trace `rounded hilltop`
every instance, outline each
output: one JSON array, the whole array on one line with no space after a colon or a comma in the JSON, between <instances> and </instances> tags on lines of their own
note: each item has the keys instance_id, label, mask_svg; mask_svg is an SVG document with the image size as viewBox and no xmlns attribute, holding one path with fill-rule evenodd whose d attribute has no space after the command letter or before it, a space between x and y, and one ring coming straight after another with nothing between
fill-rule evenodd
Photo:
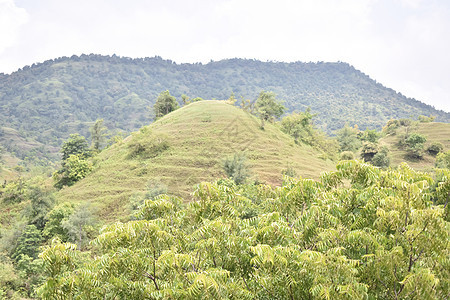
<instances>
[{"instance_id":1,"label":"rounded hilltop","mask_svg":"<svg viewBox=\"0 0 450 300\"><path fill-rule=\"evenodd\" d=\"M93 172L73 186L62 189L58 194L59 201L71 201L75 202L90 201L96 206L102 218L113 220L126 215L130 197L138 191L145 191L148 183L156 180L167 186L167 193L183 197L187 201L191 198L190 194L194 185L203 181L210 181L226 177L222 165L224 158L238 152L244 152L252 174L252 179L278 186L282 181L282 171L289 166L300 176L307 178L318 178L322 171L333 169L334 163L320 159L318 153L312 147L295 144L292 138L284 133L274 125L268 123L262 131L259 120L248 112L228 104L224 101L210 100L192 103L169 114L135 132L125 139L100 153L95 163L95 168Z\"/></svg>"}]
</instances>

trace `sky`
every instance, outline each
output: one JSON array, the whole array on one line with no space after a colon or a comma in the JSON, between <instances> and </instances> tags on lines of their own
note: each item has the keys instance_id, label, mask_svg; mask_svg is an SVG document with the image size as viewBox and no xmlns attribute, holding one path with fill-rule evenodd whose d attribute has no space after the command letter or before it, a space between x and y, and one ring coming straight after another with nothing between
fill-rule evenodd
<instances>
[{"instance_id":1,"label":"sky","mask_svg":"<svg viewBox=\"0 0 450 300\"><path fill-rule=\"evenodd\" d=\"M0 72L8 74L24 66L58 57L93 53L97 54L125 56L134 58L159 56L180 63L206 62L230 58L246 58L266 61L347 62L384 85L406 95L450 113L450 0L199 0L0 0Z\"/></svg>"}]
</instances>

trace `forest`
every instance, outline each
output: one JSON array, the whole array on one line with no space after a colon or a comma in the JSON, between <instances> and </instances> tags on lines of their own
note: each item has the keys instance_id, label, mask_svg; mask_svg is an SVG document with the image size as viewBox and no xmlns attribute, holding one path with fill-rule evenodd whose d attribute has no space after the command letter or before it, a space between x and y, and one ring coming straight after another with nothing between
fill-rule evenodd
<instances>
[{"instance_id":1,"label":"forest","mask_svg":"<svg viewBox=\"0 0 450 300\"><path fill-rule=\"evenodd\" d=\"M380 129L389 119L416 118L420 115L435 115L438 122L450 122L450 115L414 99L410 99L378 83L346 63L302 63L263 62L255 60L233 59L211 62L207 64L179 64L157 57L137 59L114 56L91 55L85 55L59 58L27 66L9 75L0 74L0 137L0 145L26 166L28 161L34 164L47 165L58 161L57 149L70 134L78 133L89 138L89 129L97 119L104 119L106 126L115 133L122 132L125 136L154 120L150 108L161 91L170 90L180 105L184 94L192 98L199 97L203 99L227 99L233 91L238 103L249 101L254 102L261 90L273 91L284 103L288 112L303 111L309 107L316 116L315 124L330 135L347 123L352 126L356 124L362 129Z\"/></svg>"}]
</instances>

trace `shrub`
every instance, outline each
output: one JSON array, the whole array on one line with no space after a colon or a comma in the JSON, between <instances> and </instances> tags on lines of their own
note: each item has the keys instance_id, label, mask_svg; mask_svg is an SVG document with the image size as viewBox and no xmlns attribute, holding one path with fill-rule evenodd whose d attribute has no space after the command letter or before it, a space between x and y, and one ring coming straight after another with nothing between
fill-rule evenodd
<instances>
[{"instance_id":1,"label":"shrub","mask_svg":"<svg viewBox=\"0 0 450 300\"><path fill-rule=\"evenodd\" d=\"M427 148L427 152L432 155L435 156L443 150L444 148L442 144L443 143L438 142L434 142Z\"/></svg>"},{"instance_id":2,"label":"shrub","mask_svg":"<svg viewBox=\"0 0 450 300\"><path fill-rule=\"evenodd\" d=\"M385 127L383 127L382 131L386 134L390 134L394 135L396 130L400 125L400 121L398 120L392 119L388 121Z\"/></svg>"},{"instance_id":3,"label":"shrub","mask_svg":"<svg viewBox=\"0 0 450 300\"><path fill-rule=\"evenodd\" d=\"M16 180L9 183L5 185L3 189L0 189L0 199L1 199L3 203L7 204L14 203L19 203L27 199L28 195L28 187L26 183L23 179L20 178Z\"/></svg>"},{"instance_id":4,"label":"shrub","mask_svg":"<svg viewBox=\"0 0 450 300\"><path fill-rule=\"evenodd\" d=\"M421 159L423 156L423 150L424 144L426 141L426 137L423 135L415 133L413 133L407 137L405 141L405 143L407 146L407 155L411 158L417 159Z\"/></svg>"},{"instance_id":5,"label":"shrub","mask_svg":"<svg viewBox=\"0 0 450 300\"><path fill-rule=\"evenodd\" d=\"M54 186L60 190L63 186L70 186L81 179L87 176L91 172L93 168L92 163L88 160L83 158L83 154L78 154L76 155L70 155L66 161L62 169L54 173L53 172Z\"/></svg>"},{"instance_id":6,"label":"shrub","mask_svg":"<svg viewBox=\"0 0 450 300\"><path fill-rule=\"evenodd\" d=\"M367 143L364 143L361 153L361 157L364 161L368 162L372 161L373 157L378 153L378 148L377 144L369 142L365 142Z\"/></svg>"},{"instance_id":7,"label":"shrub","mask_svg":"<svg viewBox=\"0 0 450 300\"><path fill-rule=\"evenodd\" d=\"M223 168L225 172L229 178L233 179L236 184L243 184L250 175L249 168L246 162L246 158L245 154L241 152L236 152L232 157L228 157L224 160L223 164Z\"/></svg>"},{"instance_id":8,"label":"shrub","mask_svg":"<svg viewBox=\"0 0 450 300\"><path fill-rule=\"evenodd\" d=\"M293 178L297 177L297 174L295 170L292 166L287 166L287 168L283 170L282 170L281 174L290 177L295 177Z\"/></svg>"},{"instance_id":9,"label":"shrub","mask_svg":"<svg viewBox=\"0 0 450 300\"><path fill-rule=\"evenodd\" d=\"M418 121L422 123L426 123L433 122L434 121L436 117L431 115L428 117L423 115L419 115L418 120L420 120Z\"/></svg>"},{"instance_id":10,"label":"shrub","mask_svg":"<svg viewBox=\"0 0 450 300\"><path fill-rule=\"evenodd\" d=\"M156 157L169 148L169 144L165 137L161 136L153 136L149 141L140 139L134 137L132 142L128 145L129 151L129 157L132 158L140 157L141 158L152 158Z\"/></svg>"},{"instance_id":11,"label":"shrub","mask_svg":"<svg viewBox=\"0 0 450 300\"><path fill-rule=\"evenodd\" d=\"M439 153L437 156L435 166L438 168L446 168L450 169L450 150L447 150L449 151Z\"/></svg>"},{"instance_id":12,"label":"shrub","mask_svg":"<svg viewBox=\"0 0 450 300\"><path fill-rule=\"evenodd\" d=\"M342 152L341 152L340 156L340 160L354 160L355 158L355 156L353 152L351 151L344 151Z\"/></svg>"},{"instance_id":13,"label":"shrub","mask_svg":"<svg viewBox=\"0 0 450 300\"><path fill-rule=\"evenodd\" d=\"M372 165L383 168L385 168L389 167L390 163L390 159L388 155L388 151L389 151L387 147L383 147L379 152L375 154L371 161Z\"/></svg>"}]
</instances>

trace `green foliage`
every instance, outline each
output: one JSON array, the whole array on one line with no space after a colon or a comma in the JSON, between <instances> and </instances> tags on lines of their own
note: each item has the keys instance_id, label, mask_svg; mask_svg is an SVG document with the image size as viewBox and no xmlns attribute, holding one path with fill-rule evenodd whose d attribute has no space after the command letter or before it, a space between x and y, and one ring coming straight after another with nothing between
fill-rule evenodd
<instances>
[{"instance_id":1,"label":"green foliage","mask_svg":"<svg viewBox=\"0 0 450 300\"><path fill-rule=\"evenodd\" d=\"M183 105L186 105L190 103L189 100L190 97L186 96L188 95L182 94L181 97Z\"/></svg>"},{"instance_id":2,"label":"green foliage","mask_svg":"<svg viewBox=\"0 0 450 300\"><path fill-rule=\"evenodd\" d=\"M241 152L236 152L232 157L228 157L224 160L223 164L223 168L227 176L231 179L237 184L243 184L250 176L250 171L246 161L247 159L245 153Z\"/></svg>"},{"instance_id":3,"label":"green foliage","mask_svg":"<svg viewBox=\"0 0 450 300\"><path fill-rule=\"evenodd\" d=\"M367 129L364 131L359 131L357 134L358 139L364 142L377 143L379 138L381 137L381 134L375 130L371 130Z\"/></svg>"},{"instance_id":4,"label":"green foliage","mask_svg":"<svg viewBox=\"0 0 450 300\"><path fill-rule=\"evenodd\" d=\"M42 236L40 230L39 231L35 225L27 225L24 229L17 241L17 245L12 254L11 257L13 259L17 262L22 258L22 254L34 259L37 258L39 251L39 247L42 241Z\"/></svg>"},{"instance_id":5,"label":"green foliage","mask_svg":"<svg viewBox=\"0 0 450 300\"><path fill-rule=\"evenodd\" d=\"M396 132L396 130L399 126L400 128L400 123L398 120L392 119L388 121L386 125L382 128L382 132L388 135L397 133Z\"/></svg>"},{"instance_id":6,"label":"green foliage","mask_svg":"<svg viewBox=\"0 0 450 300\"><path fill-rule=\"evenodd\" d=\"M281 121L281 127L284 132L290 135L295 139L296 143L301 142L311 145L315 144L314 143L314 137L315 131L312 122L312 118L317 114L312 115L309 107L305 112L299 113L294 113L285 117Z\"/></svg>"},{"instance_id":7,"label":"green foliage","mask_svg":"<svg viewBox=\"0 0 450 300\"><path fill-rule=\"evenodd\" d=\"M279 118L284 112L285 108L276 98L275 93L269 92L261 91L255 103L256 109L259 116L261 120L261 128L264 128L264 121L271 121L275 118Z\"/></svg>"},{"instance_id":8,"label":"green foliage","mask_svg":"<svg viewBox=\"0 0 450 300\"><path fill-rule=\"evenodd\" d=\"M64 202L55 206L47 215L47 222L44 227L43 234L46 238L56 237L65 242L69 240L69 234L67 229L62 226L63 222L67 221L69 217L73 214L74 210L74 205L68 202Z\"/></svg>"},{"instance_id":9,"label":"green foliage","mask_svg":"<svg viewBox=\"0 0 450 300\"><path fill-rule=\"evenodd\" d=\"M157 119L177 109L179 106L177 102L175 97L171 96L169 91L167 90L165 91L160 93L156 100L153 108Z\"/></svg>"},{"instance_id":10,"label":"green foliage","mask_svg":"<svg viewBox=\"0 0 450 300\"><path fill-rule=\"evenodd\" d=\"M191 98L191 103L201 101L205 100L204 99L200 97L196 97L192 99Z\"/></svg>"},{"instance_id":11,"label":"green foliage","mask_svg":"<svg viewBox=\"0 0 450 300\"><path fill-rule=\"evenodd\" d=\"M431 116L428 117L423 115L419 115L418 118L419 122L423 123L427 123L432 122L436 119L436 116L429 115Z\"/></svg>"},{"instance_id":12,"label":"green foliage","mask_svg":"<svg viewBox=\"0 0 450 300\"><path fill-rule=\"evenodd\" d=\"M66 219L61 221L61 226L65 233L67 233L68 241L77 244L78 248L82 248L86 246L90 238L91 238L95 231L93 226L97 223L89 208L89 204L85 204L80 206Z\"/></svg>"},{"instance_id":13,"label":"green foliage","mask_svg":"<svg viewBox=\"0 0 450 300\"><path fill-rule=\"evenodd\" d=\"M426 141L426 137L423 135L415 133L411 133L406 139L405 142L407 146L408 155L412 158L417 159L421 159L423 156L423 152L424 144Z\"/></svg>"},{"instance_id":14,"label":"green foliage","mask_svg":"<svg viewBox=\"0 0 450 300\"><path fill-rule=\"evenodd\" d=\"M447 150L449 151L439 153L436 158L436 162L435 164L437 168L445 168L450 169L450 150Z\"/></svg>"},{"instance_id":15,"label":"green foliage","mask_svg":"<svg viewBox=\"0 0 450 300\"><path fill-rule=\"evenodd\" d=\"M90 157L90 152L88 144L84 136L80 136L79 134L71 134L69 139L63 143L62 148L61 146L62 159L62 163L64 166L64 163L68 160L71 155L78 155L83 159Z\"/></svg>"},{"instance_id":16,"label":"green foliage","mask_svg":"<svg viewBox=\"0 0 450 300\"><path fill-rule=\"evenodd\" d=\"M0 188L0 198L4 204L18 203L22 202L26 199L28 198L28 188L27 184L24 179L20 178L16 180L12 181Z\"/></svg>"},{"instance_id":17,"label":"green foliage","mask_svg":"<svg viewBox=\"0 0 450 300\"><path fill-rule=\"evenodd\" d=\"M313 124L312 118L318 114L311 114L310 108L307 108L304 112L298 113L294 113L285 117L281 121L281 130L293 137L296 143L304 143L312 146L323 153L321 154L327 158L336 159L337 149L335 141L328 138L325 133L320 130L315 128Z\"/></svg>"},{"instance_id":18,"label":"green foliage","mask_svg":"<svg viewBox=\"0 0 450 300\"><path fill-rule=\"evenodd\" d=\"M404 96L391 89L387 89L347 63L301 63L263 62L251 59L231 59L201 64L179 64L157 57L134 59L116 56L84 55L78 56L62 57L25 67L11 74L3 75L0 81L0 127L7 127L15 130L17 139L0 139L0 143L8 153L14 153L20 159L30 158L29 164L47 164L58 160L55 150L69 134L77 132L87 137L89 133L89 128L98 117L102 116L112 132L120 131L130 133L149 123L148 107L153 107L159 92L169 89L177 99L183 94L197 95L205 99L228 99L231 90L247 99L255 99L261 90L271 90L284 100L289 113L310 106L313 112L318 112L316 126L329 134L340 128L347 122L351 124L357 123L360 128L380 128L387 120L422 115L436 115L439 122L449 122L450 115L418 101Z\"/></svg>"},{"instance_id":19,"label":"green foliage","mask_svg":"<svg viewBox=\"0 0 450 300\"><path fill-rule=\"evenodd\" d=\"M353 160L355 159L355 155L354 152L350 151L344 151L340 153L340 160Z\"/></svg>"},{"instance_id":20,"label":"green foliage","mask_svg":"<svg viewBox=\"0 0 450 300\"><path fill-rule=\"evenodd\" d=\"M356 152L361 146L361 142L358 138L357 136L358 130L357 128L353 128L346 124L343 128L338 131L337 132L337 139L339 143L340 151L347 151Z\"/></svg>"},{"instance_id":21,"label":"green foliage","mask_svg":"<svg viewBox=\"0 0 450 300\"><path fill-rule=\"evenodd\" d=\"M372 142L365 142L363 145L361 152L361 158L366 162L371 162L376 154L378 153L378 146L376 143Z\"/></svg>"},{"instance_id":22,"label":"green foliage","mask_svg":"<svg viewBox=\"0 0 450 300\"><path fill-rule=\"evenodd\" d=\"M19 290L20 284L18 273L13 264L11 260L6 256L0 253L0 299L19 299L19 295L15 291Z\"/></svg>"},{"instance_id":23,"label":"green foliage","mask_svg":"<svg viewBox=\"0 0 450 300\"><path fill-rule=\"evenodd\" d=\"M65 186L70 186L78 181L83 178L93 170L93 165L89 160L85 159L83 154L78 154L74 155L72 154L65 160L64 165L59 171L53 173L54 186L59 189Z\"/></svg>"},{"instance_id":24,"label":"green foliage","mask_svg":"<svg viewBox=\"0 0 450 300\"><path fill-rule=\"evenodd\" d=\"M106 137L106 133L104 132L108 129L104 126L104 120L102 119L98 119L95 123L90 129L92 145L92 149L95 151L99 151L104 145Z\"/></svg>"},{"instance_id":25,"label":"green foliage","mask_svg":"<svg viewBox=\"0 0 450 300\"><path fill-rule=\"evenodd\" d=\"M337 164L337 171L324 173L320 180L286 178L282 186L274 188L266 185L237 186L229 180L212 183L200 182L193 195L196 200L184 206L178 198L162 196L147 200L141 210L143 219L125 223L117 222L103 228L100 235L92 241L94 249L89 259L81 260L81 254L74 245L55 241L44 249L41 255L47 280L37 291L42 299L54 299L56 294L67 298L188 299L445 299L449 292L449 223L444 218L444 204L433 205L432 199L442 197L450 183L447 176L442 177L437 190L432 189L434 181L428 174L414 171L406 165L385 171L365 163L354 161L343 161Z\"/></svg>"},{"instance_id":26,"label":"green foliage","mask_svg":"<svg viewBox=\"0 0 450 300\"><path fill-rule=\"evenodd\" d=\"M441 152L442 152L444 148L442 144L443 143L437 142L433 142L432 144L428 146L427 151L429 153L434 156L435 156Z\"/></svg>"},{"instance_id":27,"label":"green foliage","mask_svg":"<svg viewBox=\"0 0 450 300\"><path fill-rule=\"evenodd\" d=\"M390 166L390 159L388 155L389 151L387 147L382 147L381 150L376 153L373 157L371 161L372 165L383 168L386 168Z\"/></svg>"},{"instance_id":28,"label":"green foliage","mask_svg":"<svg viewBox=\"0 0 450 300\"><path fill-rule=\"evenodd\" d=\"M290 177L298 177L298 175L294 168L293 167L289 165L286 169L282 170L282 175Z\"/></svg>"},{"instance_id":29,"label":"green foliage","mask_svg":"<svg viewBox=\"0 0 450 300\"><path fill-rule=\"evenodd\" d=\"M47 215L53 207L55 201L53 196L49 191L45 191L38 187L30 187L29 197L31 201L31 205L28 218L30 224L35 225L39 230L43 230L45 225L47 221Z\"/></svg>"},{"instance_id":30,"label":"green foliage","mask_svg":"<svg viewBox=\"0 0 450 300\"><path fill-rule=\"evenodd\" d=\"M145 129L144 131L141 131L141 133L148 135L147 138L134 134L132 141L128 145L129 152L128 157L131 158L143 158L141 159L155 158L156 157L168 149L169 149L169 143L165 135L161 135L153 134ZM148 138L149 135L152 138Z\"/></svg>"}]
</instances>

